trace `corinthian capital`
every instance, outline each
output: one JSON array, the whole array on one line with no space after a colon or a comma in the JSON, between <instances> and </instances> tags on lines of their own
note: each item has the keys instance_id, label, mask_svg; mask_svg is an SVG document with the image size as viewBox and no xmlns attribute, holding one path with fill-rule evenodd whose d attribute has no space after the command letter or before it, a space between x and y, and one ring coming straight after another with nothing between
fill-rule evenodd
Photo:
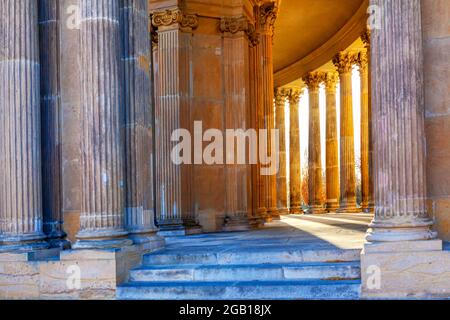
<instances>
[{"instance_id":1,"label":"corinthian capital","mask_svg":"<svg viewBox=\"0 0 450 320\"><path fill-rule=\"evenodd\" d=\"M310 72L303 77L303 82L307 85L308 89L313 91L318 90L321 83L324 82L325 78L326 78L326 74L322 72Z\"/></svg>"},{"instance_id":2,"label":"corinthian capital","mask_svg":"<svg viewBox=\"0 0 450 320\"><path fill-rule=\"evenodd\" d=\"M191 31L198 27L198 19L197 15L190 14L190 15L185 14L178 8L173 9L169 9L162 11L154 12L152 16L152 23L154 27L167 27L173 25L178 24L183 31Z\"/></svg>"},{"instance_id":3,"label":"corinthian capital","mask_svg":"<svg viewBox=\"0 0 450 320\"><path fill-rule=\"evenodd\" d=\"M280 106L284 106L284 104L287 98L289 98L291 92L289 89L285 88L277 88L275 92L275 102L277 107Z\"/></svg>"},{"instance_id":4,"label":"corinthian capital","mask_svg":"<svg viewBox=\"0 0 450 320\"><path fill-rule=\"evenodd\" d=\"M370 48L371 38L371 30L367 28L361 36L361 39L364 44L366 48Z\"/></svg>"},{"instance_id":5,"label":"corinthian capital","mask_svg":"<svg viewBox=\"0 0 450 320\"><path fill-rule=\"evenodd\" d=\"M336 67L339 74L341 74L351 72L352 68L352 67L357 61L357 55L353 53L348 53L339 52L333 59L333 63Z\"/></svg>"},{"instance_id":6,"label":"corinthian capital","mask_svg":"<svg viewBox=\"0 0 450 320\"><path fill-rule=\"evenodd\" d=\"M223 17L220 22L219 28L221 32L235 34L239 32L245 32L248 38L252 45L256 45L258 39L255 27L246 17L241 16L239 17Z\"/></svg>"},{"instance_id":7,"label":"corinthian capital","mask_svg":"<svg viewBox=\"0 0 450 320\"><path fill-rule=\"evenodd\" d=\"M362 70L366 70L368 66L368 56L367 52L363 51L359 51L356 57L356 63L359 67Z\"/></svg>"},{"instance_id":8,"label":"corinthian capital","mask_svg":"<svg viewBox=\"0 0 450 320\"><path fill-rule=\"evenodd\" d=\"M297 89L291 89L290 92L289 97L288 97L290 105L297 105L299 103L301 95L303 90Z\"/></svg>"},{"instance_id":9,"label":"corinthian capital","mask_svg":"<svg viewBox=\"0 0 450 320\"><path fill-rule=\"evenodd\" d=\"M273 29L276 19L278 15L278 8L276 3L274 2L271 2L264 4L260 7L259 14L259 20L262 30L271 31L273 31Z\"/></svg>"},{"instance_id":10,"label":"corinthian capital","mask_svg":"<svg viewBox=\"0 0 450 320\"><path fill-rule=\"evenodd\" d=\"M330 72L326 73L324 81L325 83L326 91L328 91L335 92L339 78L338 74L335 72Z\"/></svg>"}]
</instances>

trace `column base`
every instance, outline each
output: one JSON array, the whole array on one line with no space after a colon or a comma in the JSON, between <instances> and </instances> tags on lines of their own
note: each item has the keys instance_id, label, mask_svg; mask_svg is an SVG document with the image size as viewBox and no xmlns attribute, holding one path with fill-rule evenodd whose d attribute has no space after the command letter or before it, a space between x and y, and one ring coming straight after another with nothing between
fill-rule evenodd
<instances>
[{"instance_id":1,"label":"column base","mask_svg":"<svg viewBox=\"0 0 450 320\"><path fill-rule=\"evenodd\" d=\"M366 206L362 205L362 212L364 213L366 213L371 214L369 213L374 213L374 206L370 206L368 205Z\"/></svg>"},{"instance_id":2,"label":"column base","mask_svg":"<svg viewBox=\"0 0 450 320\"><path fill-rule=\"evenodd\" d=\"M278 208L271 208L269 209L268 209L267 213L271 220L269 221L277 220L281 220L281 218L280 214L278 210Z\"/></svg>"},{"instance_id":3,"label":"column base","mask_svg":"<svg viewBox=\"0 0 450 320\"><path fill-rule=\"evenodd\" d=\"M338 201L331 201L326 203L326 208L327 212L332 213L337 212L338 209L339 211L340 205Z\"/></svg>"},{"instance_id":4,"label":"column base","mask_svg":"<svg viewBox=\"0 0 450 320\"><path fill-rule=\"evenodd\" d=\"M302 214L303 212L303 210L301 206L294 206L296 207L291 207L290 210L290 214Z\"/></svg>"},{"instance_id":5,"label":"column base","mask_svg":"<svg viewBox=\"0 0 450 320\"><path fill-rule=\"evenodd\" d=\"M322 206L310 206L303 212L306 214L323 214L327 213L327 210Z\"/></svg>"},{"instance_id":6,"label":"column base","mask_svg":"<svg viewBox=\"0 0 450 320\"><path fill-rule=\"evenodd\" d=\"M265 223L264 219L260 217L250 217L249 220L249 222L251 229L258 229L264 227Z\"/></svg>"},{"instance_id":7,"label":"column base","mask_svg":"<svg viewBox=\"0 0 450 320\"><path fill-rule=\"evenodd\" d=\"M77 234L77 241L72 248L77 250L84 249L111 249L120 248L132 245L132 240L127 238L128 232L122 229L116 230L105 230L97 231L99 230L91 231L93 230L82 231Z\"/></svg>"},{"instance_id":8,"label":"column base","mask_svg":"<svg viewBox=\"0 0 450 320\"><path fill-rule=\"evenodd\" d=\"M186 231L184 226L182 225L177 225L179 224L175 225L160 225L159 230L157 234L164 237L184 236L186 235Z\"/></svg>"},{"instance_id":9,"label":"column base","mask_svg":"<svg viewBox=\"0 0 450 320\"><path fill-rule=\"evenodd\" d=\"M371 242L391 242L408 241L431 240L437 238L437 232L431 230L432 222L426 219L413 223L399 223L394 221L390 223L373 221L373 222L369 224L369 229L366 236L366 241Z\"/></svg>"},{"instance_id":10,"label":"column base","mask_svg":"<svg viewBox=\"0 0 450 320\"><path fill-rule=\"evenodd\" d=\"M290 214L290 210L286 207L281 207L283 208L278 208L278 211L279 215L288 215Z\"/></svg>"},{"instance_id":11,"label":"column base","mask_svg":"<svg viewBox=\"0 0 450 320\"><path fill-rule=\"evenodd\" d=\"M245 231L247 231L251 229L251 227L249 221L247 217L241 217L237 216L239 217L225 217L224 221L224 225L222 226L222 230L226 232Z\"/></svg>"},{"instance_id":12,"label":"column base","mask_svg":"<svg viewBox=\"0 0 450 320\"><path fill-rule=\"evenodd\" d=\"M47 238L46 240L49 244L50 249L51 248L58 248L62 250L67 250L71 248L71 242L66 239L67 234L59 229L59 231L55 231L47 234Z\"/></svg>"},{"instance_id":13,"label":"column base","mask_svg":"<svg viewBox=\"0 0 450 320\"><path fill-rule=\"evenodd\" d=\"M361 254L361 273L362 277L361 294L362 298L371 299L421 299L448 298L450 294L450 251L442 249L442 240L425 240L423 241L401 241L393 243L366 243Z\"/></svg>"},{"instance_id":14,"label":"column base","mask_svg":"<svg viewBox=\"0 0 450 320\"><path fill-rule=\"evenodd\" d=\"M344 213L349 214L358 213L362 213L362 209L355 206L351 206L353 207L341 207L339 208L334 212L339 213Z\"/></svg>"},{"instance_id":15,"label":"column base","mask_svg":"<svg viewBox=\"0 0 450 320\"><path fill-rule=\"evenodd\" d=\"M13 251L22 252L26 252L47 249L49 248L49 244L45 240L46 236L42 233L38 233L34 234L27 234L18 236L16 235L13 236L3 235L0 236L0 252L9 252Z\"/></svg>"},{"instance_id":16,"label":"column base","mask_svg":"<svg viewBox=\"0 0 450 320\"><path fill-rule=\"evenodd\" d=\"M71 246L71 242L66 239L56 238L58 239L48 239L47 242L49 243L49 247L52 248L58 248L62 250L66 250L71 249L72 245Z\"/></svg>"},{"instance_id":17,"label":"column base","mask_svg":"<svg viewBox=\"0 0 450 320\"><path fill-rule=\"evenodd\" d=\"M157 235L158 229L155 227L151 227L147 229L133 229L129 230L129 234L128 238L133 241L134 244L142 246L144 250L154 250L162 248L165 246L165 242L164 237Z\"/></svg>"}]
</instances>

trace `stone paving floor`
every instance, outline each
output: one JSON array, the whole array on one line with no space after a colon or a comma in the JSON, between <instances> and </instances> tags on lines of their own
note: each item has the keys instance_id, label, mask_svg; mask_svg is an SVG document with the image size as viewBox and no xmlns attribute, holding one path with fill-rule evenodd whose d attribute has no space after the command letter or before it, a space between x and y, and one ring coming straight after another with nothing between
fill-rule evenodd
<instances>
[{"instance_id":1,"label":"stone paving floor","mask_svg":"<svg viewBox=\"0 0 450 320\"><path fill-rule=\"evenodd\" d=\"M251 251L259 249L270 250L285 250L291 248L314 249L358 249L362 248L367 227L372 218L370 214L327 214L323 215L295 215L283 216L280 221L276 221L268 224L263 229L243 232L216 233L196 235L185 237L176 237L166 238L167 245L165 249L167 253L207 252L211 253L216 252Z\"/></svg>"}]
</instances>

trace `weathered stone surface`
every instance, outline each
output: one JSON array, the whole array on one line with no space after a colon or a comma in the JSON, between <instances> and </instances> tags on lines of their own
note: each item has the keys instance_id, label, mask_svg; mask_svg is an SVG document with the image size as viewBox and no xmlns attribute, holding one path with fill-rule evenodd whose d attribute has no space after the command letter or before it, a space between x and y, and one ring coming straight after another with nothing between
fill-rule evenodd
<instances>
[{"instance_id":1,"label":"weathered stone surface","mask_svg":"<svg viewBox=\"0 0 450 320\"><path fill-rule=\"evenodd\" d=\"M271 132L275 127L274 96L273 65L273 38L274 26L277 15L277 8L274 2L269 2L259 7L259 18L261 37L260 41L261 55L261 65L262 85L261 89L262 95L263 117L265 124L264 128L268 130L267 154L271 154L276 151L271 142ZM266 192L265 195L268 220L279 219L280 216L277 207L277 185L276 174L265 176L264 184Z\"/></svg>"},{"instance_id":2,"label":"weathered stone surface","mask_svg":"<svg viewBox=\"0 0 450 320\"><path fill-rule=\"evenodd\" d=\"M65 248L70 247L70 243L65 239L66 235L63 229L62 167L62 136L60 75L60 38L59 34L60 30L59 26L60 20L60 3L56 0L45 0L39 2L40 55L41 69L41 134L42 164L43 208L44 222L43 229L47 236L51 246Z\"/></svg>"},{"instance_id":3,"label":"weathered stone surface","mask_svg":"<svg viewBox=\"0 0 450 320\"><path fill-rule=\"evenodd\" d=\"M225 107L226 111L225 120L225 129L240 130L246 131L250 124L248 113L248 106L250 89L249 86L250 81L248 64L249 54L249 45L247 37L244 31L240 31L231 36L229 33L224 33L224 61ZM228 231L237 231L248 230L250 226L249 220L251 209L250 197L248 193L251 181L251 167L247 164L239 164L237 154L235 154L231 162L226 164L226 189L224 225L223 230ZM233 144L237 140L233 137ZM245 154L249 154L247 150Z\"/></svg>"},{"instance_id":4,"label":"weathered stone surface","mask_svg":"<svg viewBox=\"0 0 450 320\"><path fill-rule=\"evenodd\" d=\"M381 30L374 30L371 57L371 62L373 66L372 83L374 147L375 198L375 219L371 224L367 239L371 242L422 240L434 238L436 234L430 230L432 222L428 216L426 204L425 142L424 121L423 58L420 0L402 0L394 3L375 0L375 4L379 5L385 20ZM396 24L399 15L405 18L406 24Z\"/></svg>"},{"instance_id":5,"label":"weathered stone surface","mask_svg":"<svg viewBox=\"0 0 450 320\"><path fill-rule=\"evenodd\" d=\"M444 0L433 0L429 1L422 1L422 21L424 40L424 77L425 99L425 131L427 143L427 193L429 201L429 212L435 219L435 230L438 231L439 238L450 241L450 218L448 214L450 206L450 177L448 173L450 169L450 144L448 138L450 134L450 91L448 77L450 70L450 31L449 27L450 13L448 3Z\"/></svg>"},{"instance_id":6,"label":"weathered stone surface","mask_svg":"<svg viewBox=\"0 0 450 320\"><path fill-rule=\"evenodd\" d=\"M81 127L82 209L80 220L80 230L77 235L78 242L74 245L78 248L91 248L107 246L121 246L131 243L125 238L128 233L124 227L124 190L125 186L124 167L124 154L123 135L121 130L123 118L121 107L123 98L121 80L119 3L105 0L80 0L81 13L80 34L81 77L82 85Z\"/></svg>"},{"instance_id":7,"label":"weathered stone surface","mask_svg":"<svg viewBox=\"0 0 450 320\"><path fill-rule=\"evenodd\" d=\"M46 237L43 232L41 153L40 88L39 36L38 21L38 1L16 0L9 0L0 2L0 30L2 30L0 38L0 179L0 235L0 251L19 249L27 249L44 248L48 245L42 240Z\"/></svg>"},{"instance_id":8,"label":"weathered stone surface","mask_svg":"<svg viewBox=\"0 0 450 320\"><path fill-rule=\"evenodd\" d=\"M136 243L155 242L162 242L156 234L154 210L153 165L152 159L153 155L153 148L152 123L151 119L152 115L151 102L151 88L152 84L150 74L150 35L148 31L148 2L144 0L129 0L122 3L120 18L122 42L122 53L125 112L124 126L125 136L125 174L126 178L125 195L125 226L130 234L130 238Z\"/></svg>"}]
</instances>

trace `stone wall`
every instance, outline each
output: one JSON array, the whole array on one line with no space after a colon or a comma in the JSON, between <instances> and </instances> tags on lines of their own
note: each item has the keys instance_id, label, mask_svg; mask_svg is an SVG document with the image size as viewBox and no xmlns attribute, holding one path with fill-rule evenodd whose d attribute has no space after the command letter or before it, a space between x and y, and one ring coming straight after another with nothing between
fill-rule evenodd
<instances>
[{"instance_id":1,"label":"stone wall","mask_svg":"<svg viewBox=\"0 0 450 320\"><path fill-rule=\"evenodd\" d=\"M435 227L439 233L439 238L450 241L450 111L450 84L448 77L450 70L450 8L448 0L422 0L422 22L424 35L425 83L426 132L427 144L427 167L429 210L436 220Z\"/></svg>"}]
</instances>

